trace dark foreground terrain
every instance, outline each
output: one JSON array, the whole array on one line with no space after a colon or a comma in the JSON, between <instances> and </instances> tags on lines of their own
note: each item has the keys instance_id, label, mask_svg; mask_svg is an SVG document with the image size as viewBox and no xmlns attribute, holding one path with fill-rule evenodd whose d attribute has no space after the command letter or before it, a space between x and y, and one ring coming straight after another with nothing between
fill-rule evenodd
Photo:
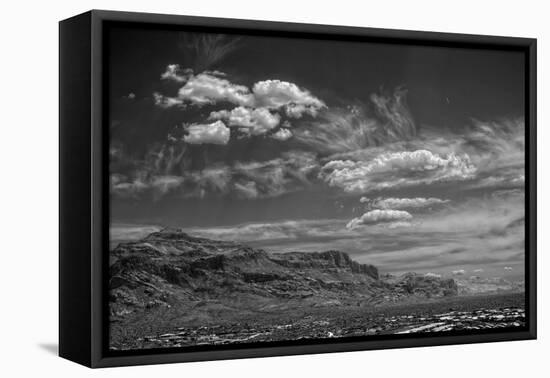
<instances>
[{"instance_id":1,"label":"dark foreground terrain","mask_svg":"<svg viewBox=\"0 0 550 378\"><path fill-rule=\"evenodd\" d=\"M376 266L354 262L346 253L338 251L312 253L296 252L281 254L272 254L240 244L192 237L179 230L167 229L152 234L141 241L121 244L111 252L110 281L110 348L118 350L291 340L408 333L463 331L499 328L521 327L525 325L524 294L518 293L466 296L458 296L458 287L454 280L408 273L401 276L379 276Z\"/></svg>"}]
</instances>

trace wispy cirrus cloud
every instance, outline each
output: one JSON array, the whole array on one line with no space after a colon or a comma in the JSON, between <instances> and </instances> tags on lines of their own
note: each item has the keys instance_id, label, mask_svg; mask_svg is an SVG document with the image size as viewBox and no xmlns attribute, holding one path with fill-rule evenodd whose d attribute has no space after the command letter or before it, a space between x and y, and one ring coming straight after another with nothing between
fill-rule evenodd
<instances>
[{"instance_id":1,"label":"wispy cirrus cloud","mask_svg":"<svg viewBox=\"0 0 550 378\"><path fill-rule=\"evenodd\" d=\"M218 64L225 58L237 50L241 45L241 38L231 35L215 33L204 33L182 32L179 35L179 41L178 46L181 51L181 58L184 62L197 71L201 71L209 69Z\"/></svg>"},{"instance_id":2,"label":"wispy cirrus cloud","mask_svg":"<svg viewBox=\"0 0 550 378\"><path fill-rule=\"evenodd\" d=\"M370 97L370 102L366 104L355 104L344 107L332 107L320 113L318 118L301 124L295 133L296 140L303 144L305 148L309 148L321 154L328 155L360 150L388 144L392 142L409 140L417 136L417 127L406 102L406 90L398 88L392 93L373 93Z\"/></svg>"},{"instance_id":3,"label":"wispy cirrus cloud","mask_svg":"<svg viewBox=\"0 0 550 378\"><path fill-rule=\"evenodd\" d=\"M437 198L432 197L428 198L419 197L411 198L395 198L391 197L389 198L378 198L371 201L370 206L374 208L387 209L414 209L428 207L436 205L444 204L450 202L449 200L444 200ZM368 201L360 201L364 203Z\"/></svg>"},{"instance_id":4,"label":"wispy cirrus cloud","mask_svg":"<svg viewBox=\"0 0 550 378\"><path fill-rule=\"evenodd\" d=\"M288 193L302 190L310 185L310 181L315 178L315 173L319 168L314 154L297 151L289 151L284 153L278 158L261 161L236 161L231 164L222 163L212 164L200 170L189 168L181 152L178 154L176 149L167 149L163 146L158 153L152 154L147 162L135 161L135 169L126 175L115 173L111 174L111 191L114 195L124 198L136 198L150 195L155 198L168 193L185 198L193 197L202 198L213 196L226 196L247 199L273 198Z\"/></svg>"}]
</instances>

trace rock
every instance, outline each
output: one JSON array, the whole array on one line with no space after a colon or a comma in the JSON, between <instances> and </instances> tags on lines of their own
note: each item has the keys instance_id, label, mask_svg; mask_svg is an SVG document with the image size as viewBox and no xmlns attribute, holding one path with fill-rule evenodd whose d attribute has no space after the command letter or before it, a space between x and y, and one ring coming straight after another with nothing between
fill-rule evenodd
<instances>
[{"instance_id":1,"label":"rock","mask_svg":"<svg viewBox=\"0 0 550 378\"><path fill-rule=\"evenodd\" d=\"M457 294L456 281L409 273L398 277L387 275L380 277L378 270L375 266L354 261L348 254L342 251L271 253L239 243L213 240L191 236L180 229L168 228L149 235L140 241L120 244L111 253L114 258L110 270L110 290L111 306L119 312L127 310L135 313L167 309L173 306L190 306L191 317L194 310L200 317L211 308L218 311L230 308L234 311L265 308L285 308L289 300L301 301L308 306L343 306L367 301L372 303L397 302L407 298L448 296Z\"/></svg>"}]
</instances>

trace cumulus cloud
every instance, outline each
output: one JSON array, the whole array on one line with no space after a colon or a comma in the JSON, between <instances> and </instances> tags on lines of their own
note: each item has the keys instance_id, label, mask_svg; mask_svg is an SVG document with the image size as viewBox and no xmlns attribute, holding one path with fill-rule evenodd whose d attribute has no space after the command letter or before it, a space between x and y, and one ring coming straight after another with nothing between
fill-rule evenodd
<instances>
[{"instance_id":1,"label":"cumulus cloud","mask_svg":"<svg viewBox=\"0 0 550 378\"><path fill-rule=\"evenodd\" d=\"M254 99L247 86L234 84L225 78L221 78L210 73L201 73L194 76L190 76L187 80L184 86L181 87L178 92L178 100L185 101L198 105L214 104L220 101L225 101L236 104L245 106L249 106L253 105Z\"/></svg>"},{"instance_id":2,"label":"cumulus cloud","mask_svg":"<svg viewBox=\"0 0 550 378\"><path fill-rule=\"evenodd\" d=\"M457 276L461 276L466 274L466 271L463 269L458 269L460 270L456 270L452 271L452 274Z\"/></svg>"},{"instance_id":3,"label":"cumulus cloud","mask_svg":"<svg viewBox=\"0 0 550 378\"><path fill-rule=\"evenodd\" d=\"M256 109L240 106L229 111L225 110L215 111L210 114L210 119L227 119L230 126L238 126L240 131L249 135L261 135L274 128L280 123L280 115L272 113L267 108L256 108Z\"/></svg>"},{"instance_id":4,"label":"cumulus cloud","mask_svg":"<svg viewBox=\"0 0 550 378\"><path fill-rule=\"evenodd\" d=\"M226 127L224 123L220 121L209 124L193 124L185 126L186 133L188 134L183 137L184 141L190 144L214 144L223 145L227 144L230 138L230 131L228 127Z\"/></svg>"},{"instance_id":5,"label":"cumulus cloud","mask_svg":"<svg viewBox=\"0 0 550 378\"><path fill-rule=\"evenodd\" d=\"M372 225L380 223L389 223L402 221L406 221L412 219L412 215L406 211L394 210L373 210L363 214L363 216L352 219L345 227L349 229L353 229L359 226L368 225Z\"/></svg>"},{"instance_id":6,"label":"cumulus cloud","mask_svg":"<svg viewBox=\"0 0 550 378\"><path fill-rule=\"evenodd\" d=\"M289 139L291 138L293 134L292 133L289 129L281 128L276 132L271 135L271 137L275 139L280 141L284 141Z\"/></svg>"},{"instance_id":7,"label":"cumulus cloud","mask_svg":"<svg viewBox=\"0 0 550 378\"><path fill-rule=\"evenodd\" d=\"M232 109L215 110L210 113L209 120L227 120L229 126L233 126L246 135L262 135L275 128L280 124L282 113L291 118L301 118L305 114L315 117L321 109L326 108L325 103L313 95L307 90L299 87L293 83L277 80L268 80L256 82L251 89L244 85L235 84L229 81L223 73L216 71L205 71L199 74L194 74L192 69L183 69L177 64L167 65L165 72L161 74L161 79L183 84L175 97L167 96L157 92L153 94L156 105L162 108L183 107L190 105L203 106L229 103L238 106ZM290 131L280 131L275 138L281 140L288 139ZM285 121L284 126L289 127L290 123Z\"/></svg>"},{"instance_id":8,"label":"cumulus cloud","mask_svg":"<svg viewBox=\"0 0 550 378\"><path fill-rule=\"evenodd\" d=\"M467 180L473 178L476 170L467 155L459 156L452 153L445 156L441 156L426 150L417 150L415 151L408 151L384 153L369 161L336 160L330 161L323 166L320 177L326 181L329 185L339 187L349 193L360 192L366 193L370 191L391 188L395 188L442 182Z\"/></svg>"},{"instance_id":9,"label":"cumulus cloud","mask_svg":"<svg viewBox=\"0 0 550 378\"><path fill-rule=\"evenodd\" d=\"M450 201L432 197L428 198L417 197L415 198L380 198L376 199L372 202L371 206L375 208L386 209L396 209L417 208L421 208L441 204L447 203Z\"/></svg>"},{"instance_id":10,"label":"cumulus cloud","mask_svg":"<svg viewBox=\"0 0 550 378\"><path fill-rule=\"evenodd\" d=\"M327 105L308 91L299 87L293 83L277 80L268 80L256 82L251 90L246 86L232 83L216 71L206 71L195 75L191 69L183 69L178 65L168 65L165 72L161 75L161 79L185 83L179 90L176 98L166 97L159 94L154 95L159 99L155 102L160 106L168 107L187 102L199 106L215 104L219 102L228 102L242 107L263 108L274 110L283 109L288 117L301 118L305 113L315 117L319 111Z\"/></svg>"},{"instance_id":11,"label":"cumulus cloud","mask_svg":"<svg viewBox=\"0 0 550 378\"><path fill-rule=\"evenodd\" d=\"M478 268L479 269L474 269L473 272L476 273L480 273L484 272L484 269Z\"/></svg>"},{"instance_id":12,"label":"cumulus cloud","mask_svg":"<svg viewBox=\"0 0 550 378\"><path fill-rule=\"evenodd\" d=\"M514 269L512 267L506 266L505 265L504 270L508 271L512 271Z\"/></svg>"},{"instance_id":13,"label":"cumulus cloud","mask_svg":"<svg viewBox=\"0 0 550 378\"><path fill-rule=\"evenodd\" d=\"M171 64L166 67L166 71L161 74L161 79L164 80L175 81L173 82L181 83L186 82L193 74L193 69L183 69L177 64Z\"/></svg>"},{"instance_id":14,"label":"cumulus cloud","mask_svg":"<svg viewBox=\"0 0 550 378\"><path fill-rule=\"evenodd\" d=\"M315 97L307 90L299 88L296 84L278 80L266 80L255 83L252 90L254 95L257 106L266 107L272 109L284 108L287 115L294 118L301 118L303 114L309 114L315 117L319 110L325 106L324 102Z\"/></svg>"},{"instance_id":15,"label":"cumulus cloud","mask_svg":"<svg viewBox=\"0 0 550 378\"><path fill-rule=\"evenodd\" d=\"M359 203L367 203L371 200L367 197L363 196L364 197L361 197L359 201L361 202Z\"/></svg>"}]
</instances>

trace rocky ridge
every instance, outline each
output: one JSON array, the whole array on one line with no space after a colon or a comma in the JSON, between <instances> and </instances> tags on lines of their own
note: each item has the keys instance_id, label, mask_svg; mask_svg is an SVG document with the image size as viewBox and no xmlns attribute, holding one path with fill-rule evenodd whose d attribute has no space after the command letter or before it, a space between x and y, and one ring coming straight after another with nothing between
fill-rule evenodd
<instances>
[{"instance_id":1,"label":"rocky ridge","mask_svg":"<svg viewBox=\"0 0 550 378\"><path fill-rule=\"evenodd\" d=\"M356 262L347 254L340 251L272 253L238 243L194 237L178 229L168 228L151 234L140 241L119 244L110 254L110 313L113 321L153 312L163 308L180 307L188 318L202 319L230 312L234 313L264 311L276 311L295 306L334 306L349 305L360 306L457 295L458 291L455 280L429 277L412 273L397 277L380 277L376 266Z\"/></svg>"}]
</instances>

